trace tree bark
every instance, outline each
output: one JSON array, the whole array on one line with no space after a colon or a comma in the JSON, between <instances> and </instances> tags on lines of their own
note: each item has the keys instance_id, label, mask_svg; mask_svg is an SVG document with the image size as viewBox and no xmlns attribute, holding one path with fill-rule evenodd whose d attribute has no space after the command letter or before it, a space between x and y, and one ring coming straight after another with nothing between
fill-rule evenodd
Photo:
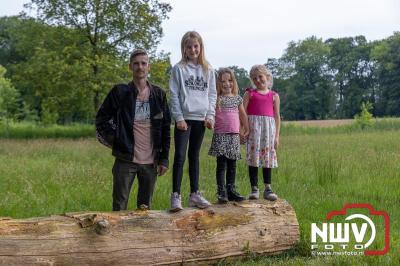
<instances>
[{"instance_id":1,"label":"tree bark","mask_svg":"<svg viewBox=\"0 0 400 266\"><path fill-rule=\"evenodd\" d=\"M250 254L276 254L292 248L299 241L299 227L294 210L285 200L278 199L275 203L262 200L216 205L204 210L188 208L178 213L169 213L165 211L141 211L68 213L64 215L39 218L22 219L0 218L0 265L143 265L190 264L215 262L223 258L246 256Z\"/></svg>"}]
</instances>

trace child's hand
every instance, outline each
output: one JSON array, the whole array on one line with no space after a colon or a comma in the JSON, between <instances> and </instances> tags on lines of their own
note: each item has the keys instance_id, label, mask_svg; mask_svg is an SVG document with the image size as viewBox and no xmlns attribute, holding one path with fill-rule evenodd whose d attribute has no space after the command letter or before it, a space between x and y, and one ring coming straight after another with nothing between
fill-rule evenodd
<instances>
[{"instance_id":1,"label":"child's hand","mask_svg":"<svg viewBox=\"0 0 400 266\"><path fill-rule=\"evenodd\" d=\"M279 145L279 136L276 136L275 139L274 144L274 148L277 149L278 149Z\"/></svg>"},{"instance_id":2,"label":"child's hand","mask_svg":"<svg viewBox=\"0 0 400 266\"><path fill-rule=\"evenodd\" d=\"M204 125L206 125L204 126L211 130L212 129L214 128L214 121L210 119L205 119Z\"/></svg>"},{"instance_id":3,"label":"child's hand","mask_svg":"<svg viewBox=\"0 0 400 266\"><path fill-rule=\"evenodd\" d=\"M240 135L240 142L241 144L245 144L247 140L247 138L249 134L249 132L243 132L242 134L242 132L238 135Z\"/></svg>"},{"instance_id":4,"label":"child's hand","mask_svg":"<svg viewBox=\"0 0 400 266\"><path fill-rule=\"evenodd\" d=\"M188 128L186 123L185 120L184 120L177 122L177 123L176 125L179 130L181 130L186 131L187 129Z\"/></svg>"}]
</instances>

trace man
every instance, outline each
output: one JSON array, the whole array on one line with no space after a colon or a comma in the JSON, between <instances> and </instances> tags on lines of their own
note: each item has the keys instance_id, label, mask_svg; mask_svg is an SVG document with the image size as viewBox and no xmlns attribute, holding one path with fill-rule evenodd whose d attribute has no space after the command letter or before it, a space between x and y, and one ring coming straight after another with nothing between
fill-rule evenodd
<instances>
[{"instance_id":1,"label":"man","mask_svg":"<svg viewBox=\"0 0 400 266\"><path fill-rule=\"evenodd\" d=\"M148 53L144 50L138 49L131 54L129 68L133 76L133 80L127 84L116 84L106 97L96 116L96 126L97 136L100 142L112 148L112 153L116 158L112 171L113 175L113 211L126 210L132 184L137 174L138 180L137 208L142 209L149 209L157 175L162 176L168 169L168 158L170 143L170 114L165 92L160 88L149 83L147 77L150 69Z\"/></svg>"}]
</instances>

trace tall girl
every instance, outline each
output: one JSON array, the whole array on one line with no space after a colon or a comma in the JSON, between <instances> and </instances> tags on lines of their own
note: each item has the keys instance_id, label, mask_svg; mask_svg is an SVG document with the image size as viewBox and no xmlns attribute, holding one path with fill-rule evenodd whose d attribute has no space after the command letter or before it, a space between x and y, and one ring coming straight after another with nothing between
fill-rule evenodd
<instances>
[{"instance_id":1,"label":"tall girl","mask_svg":"<svg viewBox=\"0 0 400 266\"><path fill-rule=\"evenodd\" d=\"M236 164L236 160L241 159L240 146L240 127L242 127L243 137L248 136L248 127L247 116L244 109L243 100L238 94L238 86L233 71L228 68L222 68L218 70L217 87L217 101L214 132L210 149L208 154L217 157L217 163L216 174L218 203L225 203L228 201L241 201L246 199L238 193L235 188ZM226 186L225 183L225 172L226 174Z\"/></svg>"},{"instance_id":2,"label":"tall girl","mask_svg":"<svg viewBox=\"0 0 400 266\"><path fill-rule=\"evenodd\" d=\"M273 77L270 71L263 65L256 65L251 68L250 77L256 88L248 88L244 96L244 104L248 117L250 131L247 141L247 161L249 169L249 174L251 186L251 192L249 199L259 199L258 178L258 167L262 167L263 176L265 188L263 195L265 199L273 201L277 199L277 195L272 191L271 184L272 168L278 167L276 151L279 145L280 123L280 99L278 94L272 90Z\"/></svg>"},{"instance_id":3,"label":"tall girl","mask_svg":"<svg viewBox=\"0 0 400 266\"><path fill-rule=\"evenodd\" d=\"M211 205L202 195L199 190L199 154L203 139L205 127L212 129L214 124L215 107L217 95L215 81L215 73L206 59L204 53L204 45L201 37L196 31L190 31L185 33L181 41L181 47L182 59L173 68L169 84L171 97L171 111L175 124L174 136L175 150L173 169L173 191L171 195L171 211L177 211L182 210L181 195L181 186L183 171L187 148L188 152L190 186L189 207L205 208Z\"/></svg>"}]
</instances>

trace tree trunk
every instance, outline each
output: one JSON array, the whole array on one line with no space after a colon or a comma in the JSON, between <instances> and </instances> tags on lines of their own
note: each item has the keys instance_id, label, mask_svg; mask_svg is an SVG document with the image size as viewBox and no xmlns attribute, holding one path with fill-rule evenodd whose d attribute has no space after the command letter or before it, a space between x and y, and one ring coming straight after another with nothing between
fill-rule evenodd
<instances>
[{"instance_id":1,"label":"tree trunk","mask_svg":"<svg viewBox=\"0 0 400 266\"><path fill-rule=\"evenodd\" d=\"M95 115L97 113L99 108L100 108L100 92L96 89L94 92L93 102L94 106L94 111ZM97 77L98 73L98 66L96 62L92 67L93 69L94 80L98 81ZM97 55L96 50L96 48L94 48L94 52L96 56Z\"/></svg>"},{"instance_id":2,"label":"tree trunk","mask_svg":"<svg viewBox=\"0 0 400 266\"><path fill-rule=\"evenodd\" d=\"M0 218L0 265L138 265L202 263L214 262L223 258L245 256L253 253L260 254L276 254L292 248L299 241L299 227L294 210L285 200L278 199L275 203L262 200L216 205L204 210L188 208L180 212L171 214L166 211L142 211L69 213L62 216L22 219Z\"/></svg>"}]
</instances>

